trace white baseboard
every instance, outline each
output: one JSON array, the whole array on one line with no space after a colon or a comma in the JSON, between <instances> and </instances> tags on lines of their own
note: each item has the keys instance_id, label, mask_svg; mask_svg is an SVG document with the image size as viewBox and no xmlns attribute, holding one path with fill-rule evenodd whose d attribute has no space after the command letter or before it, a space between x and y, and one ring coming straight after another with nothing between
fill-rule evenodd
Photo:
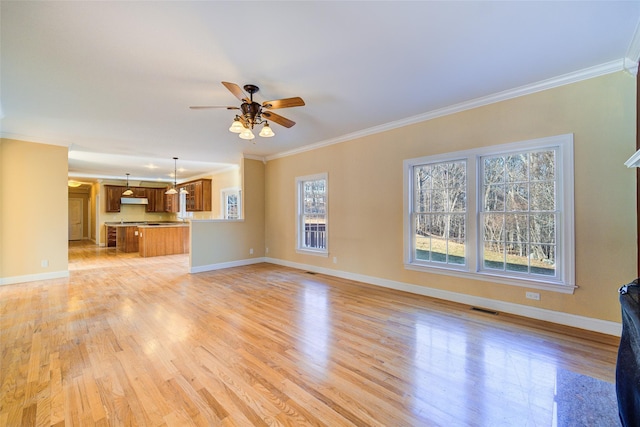
<instances>
[{"instance_id":1,"label":"white baseboard","mask_svg":"<svg viewBox=\"0 0 640 427\"><path fill-rule=\"evenodd\" d=\"M581 316L523 305L464 294L407 283L358 274L324 268L266 257L262 260L270 263L319 273L379 286L459 303L495 311L502 312L587 330L615 336L621 336L622 324L615 322Z\"/></svg>"},{"instance_id":2,"label":"white baseboard","mask_svg":"<svg viewBox=\"0 0 640 427\"><path fill-rule=\"evenodd\" d=\"M18 276L10 277L0 278L0 285L6 285L44 280L56 279L69 277L69 270L61 271L47 273Z\"/></svg>"},{"instance_id":3,"label":"white baseboard","mask_svg":"<svg viewBox=\"0 0 640 427\"><path fill-rule=\"evenodd\" d=\"M190 273L198 273L234 267L243 266L265 262L265 257L260 257L258 258L253 258L241 260L220 263L194 267L190 267Z\"/></svg>"}]
</instances>

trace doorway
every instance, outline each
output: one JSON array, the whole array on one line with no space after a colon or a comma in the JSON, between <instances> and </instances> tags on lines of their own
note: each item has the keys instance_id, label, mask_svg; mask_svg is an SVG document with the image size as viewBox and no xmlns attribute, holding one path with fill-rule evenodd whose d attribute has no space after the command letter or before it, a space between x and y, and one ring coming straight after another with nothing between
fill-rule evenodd
<instances>
[{"instance_id":1,"label":"doorway","mask_svg":"<svg viewBox=\"0 0 640 427\"><path fill-rule=\"evenodd\" d=\"M68 238L70 241L75 240L82 240L84 236L83 235L84 224L83 205L83 199L79 198L68 198L68 214L69 222L68 226L69 234Z\"/></svg>"}]
</instances>

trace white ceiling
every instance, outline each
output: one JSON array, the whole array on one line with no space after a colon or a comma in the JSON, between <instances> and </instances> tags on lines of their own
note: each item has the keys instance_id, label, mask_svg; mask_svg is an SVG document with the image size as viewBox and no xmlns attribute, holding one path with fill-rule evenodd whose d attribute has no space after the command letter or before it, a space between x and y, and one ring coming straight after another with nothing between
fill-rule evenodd
<instances>
[{"instance_id":1,"label":"white ceiling","mask_svg":"<svg viewBox=\"0 0 640 427\"><path fill-rule=\"evenodd\" d=\"M237 164L242 155L271 158L309 146L327 144L410 121L428 118L429 114L495 95L569 74L577 75L621 69L624 59L637 62L639 54L637 27L640 20L640 1L511 1L346 2L330 1L244 1L36 2L0 1L1 25L0 101L3 137L70 146L69 175L78 178L123 178L128 171L133 180L169 180L174 164L172 157L178 156L179 180ZM274 137L243 141L227 130L236 112L224 110L189 110L190 105L240 105L220 81L259 85L256 101L301 96L307 106L275 110L298 124L288 129L273 123Z\"/></svg>"}]
</instances>

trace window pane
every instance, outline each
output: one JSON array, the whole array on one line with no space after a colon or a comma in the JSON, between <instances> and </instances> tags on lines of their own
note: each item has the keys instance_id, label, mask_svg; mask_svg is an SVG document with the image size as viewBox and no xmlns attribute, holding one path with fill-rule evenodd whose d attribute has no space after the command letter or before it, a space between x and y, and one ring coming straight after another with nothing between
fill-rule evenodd
<instances>
[{"instance_id":1,"label":"window pane","mask_svg":"<svg viewBox=\"0 0 640 427\"><path fill-rule=\"evenodd\" d=\"M501 157L494 157L492 158L485 158L484 163L484 184L489 184L504 183L504 159Z\"/></svg>"},{"instance_id":2,"label":"window pane","mask_svg":"<svg viewBox=\"0 0 640 427\"><path fill-rule=\"evenodd\" d=\"M529 232L528 215L510 214L512 215L505 215L505 240L508 242L529 242Z\"/></svg>"},{"instance_id":3,"label":"window pane","mask_svg":"<svg viewBox=\"0 0 640 427\"><path fill-rule=\"evenodd\" d=\"M449 244L449 260L448 258L449 263L462 265L465 264L466 255L465 250L465 239L450 239Z\"/></svg>"},{"instance_id":4,"label":"window pane","mask_svg":"<svg viewBox=\"0 0 640 427\"><path fill-rule=\"evenodd\" d=\"M431 191L418 191L415 197L415 208L414 208L416 212L429 212L431 203Z\"/></svg>"},{"instance_id":5,"label":"window pane","mask_svg":"<svg viewBox=\"0 0 640 427\"><path fill-rule=\"evenodd\" d=\"M531 181L550 181L555 180L555 167L556 163L555 156L555 151L544 151L542 152L535 152L530 154L530 177Z\"/></svg>"},{"instance_id":6,"label":"window pane","mask_svg":"<svg viewBox=\"0 0 640 427\"><path fill-rule=\"evenodd\" d=\"M483 249L483 267L486 268L493 269L504 270L504 258L503 245L499 242L485 241Z\"/></svg>"},{"instance_id":7,"label":"window pane","mask_svg":"<svg viewBox=\"0 0 640 427\"><path fill-rule=\"evenodd\" d=\"M528 156L525 152L521 154L506 156L505 161L506 178L507 182L524 182L528 181Z\"/></svg>"},{"instance_id":8,"label":"window pane","mask_svg":"<svg viewBox=\"0 0 640 427\"><path fill-rule=\"evenodd\" d=\"M528 211L529 207L529 197L528 184L513 184L507 185L506 192L506 211Z\"/></svg>"},{"instance_id":9,"label":"window pane","mask_svg":"<svg viewBox=\"0 0 640 427\"><path fill-rule=\"evenodd\" d=\"M504 214L485 214L484 217L484 241L504 241Z\"/></svg>"},{"instance_id":10,"label":"window pane","mask_svg":"<svg viewBox=\"0 0 640 427\"><path fill-rule=\"evenodd\" d=\"M461 189L453 188L450 191L449 198L450 196L450 206L449 210L452 212L466 212L466 193L464 190L465 187L461 187Z\"/></svg>"},{"instance_id":11,"label":"window pane","mask_svg":"<svg viewBox=\"0 0 640 427\"><path fill-rule=\"evenodd\" d=\"M530 263L531 261L531 273L551 276L555 276L556 272L555 257L556 247L553 245L532 245L531 250Z\"/></svg>"},{"instance_id":12,"label":"window pane","mask_svg":"<svg viewBox=\"0 0 640 427\"><path fill-rule=\"evenodd\" d=\"M447 211L447 198L446 193L447 195L446 189L437 189L432 192L431 207L431 212L443 212Z\"/></svg>"},{"instance_id":13,"label":"window pane","mask_svg":"<svg viewBox=\"0 0 640 427\"><path fill-rule=\"evenodd\" d=\"M504 201L505 199L505 193L504 185L491 185L489 186L485 186L483 193L484 194L483 201L483 209L486 211L504 211L505 205Z\"/></svg>"},{"instance_id":14,"label":"window pane","mask_svg":"<svg viewBox=\"0 0 640 427\"><path fill-rule=\"evenodd\" d=\"M449 184L447 185L451 188L462 188L466 187L466 164L463 162L455 162L448 165L448 171L449 173L448 178Z\"/></svg>"},{"instance_id":15,"label":"window pane","mask_svg":"<svg viewBox=\"0 0 640 427\"><path fill-rule=\"evenodd\" d=\"M419 260L430 260L430 238L428 233L430 217L429 215L415 215L415 243L414 241L415 249L415 257Z\"/></svg>"},{"instance_id":16,"label":"window pane","mask_svg":"<svg viewBox=\"0 0 640 427\"><path fill-rule=\"evenodd\" d=\"M555 201L556 197L555 190L555 182L536 182L530 184L530 203L532 211L555 211Z\"/></svg>"},{"instance_id":17,"label":"window pane","mask_svg":"<svg viewBox=\"0 0 640 427\"><path fill-rule=\"evenodd\" d=\"M508 242L507 247L507 254L506 271L512 271L517 272L528 273L529 264L528 259L529 245L525 243Z\"/></svg>"},{"instance_id":18,"label":"window pane","mask_svg":"<svg viewBox=\"0 0 640 427\"><path fill-rule=\"evenodd\" d=\"M531 215L530 227L531 243L556 244L556 216L553 214L537 214L535 215Z\"/></svg>"},{"instance_id":19,"label":"window pane","mask_svg":"<svg viewBox=\"0 0 640 427\"><path fill-rule=\"evenodd\" d=\"M446 173L447 167L443 164L436 164L432 166L433 188L441 189L446 187L447 183Z\"/></svg>"}]
</instances>

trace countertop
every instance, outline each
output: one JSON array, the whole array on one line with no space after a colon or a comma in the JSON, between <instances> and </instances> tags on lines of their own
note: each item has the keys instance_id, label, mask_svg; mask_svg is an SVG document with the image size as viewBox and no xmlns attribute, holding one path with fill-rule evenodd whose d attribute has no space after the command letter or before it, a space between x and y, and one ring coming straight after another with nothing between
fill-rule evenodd
<instances>
[{"instance_id":1,"label":"countertop","mask_svg":"<svg viewBox=\"0 0 640 427\"><path fill-rule=\"evenodd\" d=\"M147 222L141 221L139 222L105 222L105 225L111 227L131 227L146 228L169 227L188 227L190 223L184 222L179 222L163 221L153 222L151 221Z\"/></svg>"}]
</instances>

